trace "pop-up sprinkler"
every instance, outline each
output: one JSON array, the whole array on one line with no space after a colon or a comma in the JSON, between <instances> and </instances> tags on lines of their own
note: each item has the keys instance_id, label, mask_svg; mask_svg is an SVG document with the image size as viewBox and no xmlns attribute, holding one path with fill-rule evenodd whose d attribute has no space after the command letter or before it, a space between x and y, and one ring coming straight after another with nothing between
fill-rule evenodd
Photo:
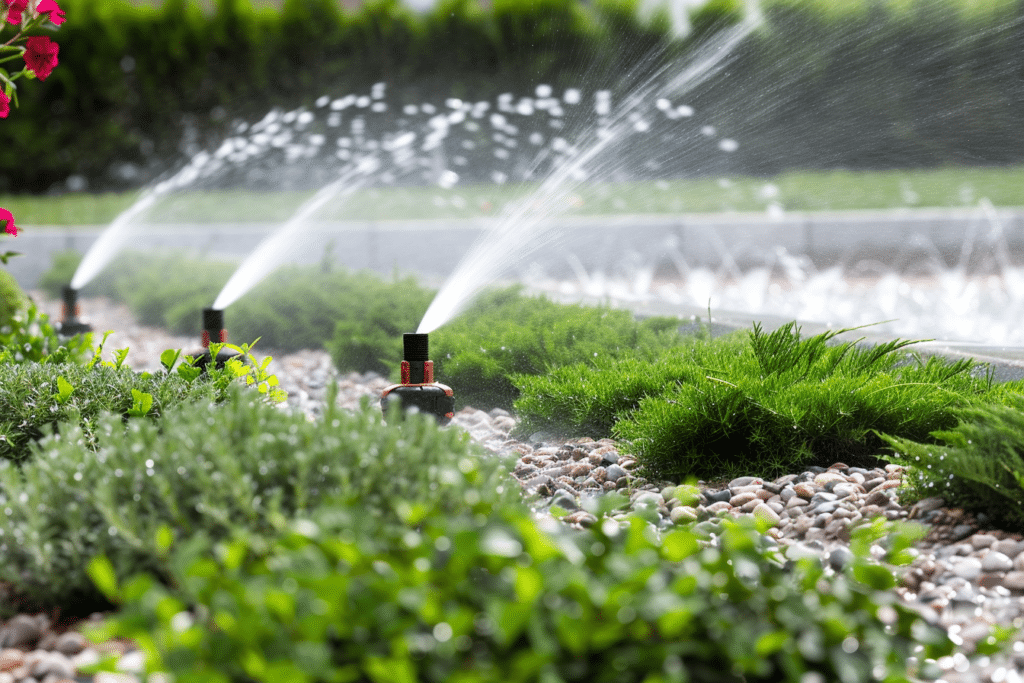
<instances>
[{"instance_id":1,"label":"pop-up sprinkler","mask_svg":"<svg viewBox=\"0 0 1024 683\"><path fill-rule=\"evenodd\" d=\"M401 383L388 386L382 393L380 401L382 409L386 412L391 402L398 400L404 410L415 410L433 415L442 426L448 424L454 415L454 400L452 388L433 380L433 363L429 358L428 335L424 333L407 333L403 336L404 350L404 359L401 364Z\"/></svg>"},{"instance_id":2,"label":"pop-up sprinkler","mask_svg":"<svg viewBox=\"0 0 1024 683\"><path fill-rule=\"evenodd\" d=\"M69 285L63 287L62 292L63 303L62 310L62 319L58 326L58 334L64 337L69 338L81 334L92 332L93 328L88 324L83 322L79 319L80 311L78 300L78 291Z\"/></svg>"},{"instance_id":3,"label":"pop-up sprinkler","mask_svg":"<svg viewBox=\"0 0 1024 683\"><path fill-rule=\"evenodd\" d=\"M209 348L211 343L227 343L227 332L224 326L224 315L223 310L211 308L203 308L202 313L203 327L201 341L203 350L192 355L196 357L196 366L204 368L211 360L211 354ZM238 352L223 348L218 353L215 360L216 368L223 368L227 360L238 355Z\"/></svg>"}]
</instances>

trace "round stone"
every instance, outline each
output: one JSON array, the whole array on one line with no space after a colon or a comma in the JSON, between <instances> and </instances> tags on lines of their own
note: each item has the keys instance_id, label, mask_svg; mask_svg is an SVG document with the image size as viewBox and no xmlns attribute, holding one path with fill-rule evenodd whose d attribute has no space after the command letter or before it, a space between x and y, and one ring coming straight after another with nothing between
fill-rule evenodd
<instances>
[{"instance_id":1,"label":"round stone","mask_svg":"<svg viewBox=\"0 0 1024 683\"><path fill-rule=\"evenodd\" d=\"M698 516L697 511L692 507L680 505L672 509L670 515L671 521L676 524L685 524L696 520Z\"/></svg>"},{"instance_id":2,"label":"round stone","mask_svg":"<svg viewBox=\"0 0 1024 683\"><path fill-rule=\"evenodd\" d=\"M812 498L816 490L813 485L806 483L798 483L792 487L797 496L808 500Z\"/></svg>"},{"instance_id":3,"label":"round stone","mask_svg":"<svg viewBox=\"0 0 1024 683\"><path fill-rule=\"evenodd\" d=\"M610 481L618 481L618 480L628 476L627 472L619 464L610 464L606 469L606 479Z\"/></svg>"},{"instance_id":4,"label":"round stone","mask_svg":"<svg viewBox=\"0 0 1024 683\"><path fill-rule=\"evenodd\" d=\"M752 512L753 516L760 521L769 523L770 527L777 526L781 521L778 513L766 504L762 502L759 502Z\"/></svg>"},{"instance_id":5,"label":"round stone","mask_svg":"<svg viewBox=\"0 0 1024 683\"><path fill-rule=\"evenodd\" d=\"M733 496L729 501L730 504L735 507L740 507L749 502L759 500L755 493L751 492L746 492Z\"/></svg>"},{"instance_id":6,"label":"round stone","mask_svg":"<svg viewBox=\"0 0 1024 683\"><path fill-rule=\"evenodd\" d=\"M820 487L824 487L829 482L847 482L846 477L835 472L824 472L814 477L814 483Z\"/></svg>"},{"instance_id":7,"label":"round stone","mask_svg":"<svg viewBox=\"0 0 1024 683\"><path fill-rule=\"evenodd\" d=\"M1008 571L1013 568L1013 563L1011 559L1002 553L990 550L981 560L982 570L987 572Z\"/></svg>"},{"instance_id":8,"label":"round stone","mask_svg":"<svg viewBox=\"0 0 1024 683\"><path fill-rule=\"evenodd\" d=\"M955 575L960 577L969 581L976 579L981 573L982 569L982 565L981 561L973 557L968 557L952 564L951 570Z\"/></svg>"},{"instance_id":9,"label":"round stone","mask_svg":"<svg viewBox=\"0 0 1024 683\"><path fill-rule=\"evenodd\" d=\"M559 507L566 510L574 510L578 509L578 506L573 495L562 489L558 489L551 498L551 505Z\"/></svg>"},{"instance_id":10,"label":"round stone","mask_svg":"<svg viewBox=\"0 0 1024 683\"><path fill-rule=\"evenodd\" d=\"M717 491L704 491L704 497L709 503L728 502L732 496L731 492L728 488Z\"/></svg>"},{"instance_id":11,"label":"round stone","mask_svg":"<svg viewBox=\"0 0 1024 683\"><path fill-rule=\"evenodd\" d=\"M837 572L842 570L853 558L853 553L845 546L837 546L828 554L828 563Z\"/></svg>"}]
</instances>

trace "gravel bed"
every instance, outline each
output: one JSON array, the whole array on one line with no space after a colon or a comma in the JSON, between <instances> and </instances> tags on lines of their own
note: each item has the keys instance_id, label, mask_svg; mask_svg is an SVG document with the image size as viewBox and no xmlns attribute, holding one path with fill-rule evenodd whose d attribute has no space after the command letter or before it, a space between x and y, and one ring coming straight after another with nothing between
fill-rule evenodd
<instances>
[{"instance_id":1,"label":"gravel bed","mask_svg":"<svg viewBox=\"0 0 1024 683\"><path fill-rule=\"evenodd\" d=\"M896 501L896 490L904 473L898 465L868 470L837 463L828 468L811 468L770 481L751 476L698 484L699 498L687 505L677 497L678 487L662 482L648 482L631 475L636 463L610 439L551 440L540 434L525 442L508 437L516 421L507 411L466 408L457 413L450 428L463 429L489 453L515 456L512 473L538 516L548 516L553 504L568 512L561 522L581 529L598 521L582 508L586 498L617 490L629 496L630 504L612 517L618 520L635 511L661 529L691 522L713 535L722 517L749 515L773 521L766 542L781 546L789 559L814 555L835 571L849 561L849 527L857 521L878 517L915 520L929 526L929 534L915 546L917 555L895 590L901 599L934 623L942 625L964 652L971 652L993 623L1018 628L1008 654L983 659L970 666L962 653L939 660L946 683L1024 683L1024 534L992 530L983 519L947 505L941 498L929 498L907 508ZM126 643L87 644L75 630L53 624L46 615L17 615L0 628L0 683L55 683L68 680L93 680L77 676L77 666L96 658L103 649L129 649ZM268 353L274 357L271 368L289 395L287 406L316 417L323 409L328 383L337 381L341 406L358 411L367 397L373 410L388 380L371 373L336 376L326 351L308 350L289 354ZM129 346L128 363L140 371L159 368L159 353L168 348L197 349L199 340L168 335L164 331L138 325L126 308L99 298L82 300L83 318L98 330L114 329L104 354ZM44 311L58 317L60 304L35 295ZM129 672L118 677L96 675L96 683L136 680ZM140 664L138 653L132 650L122 662L127 672Z\"/></svg>"}]
</instances>

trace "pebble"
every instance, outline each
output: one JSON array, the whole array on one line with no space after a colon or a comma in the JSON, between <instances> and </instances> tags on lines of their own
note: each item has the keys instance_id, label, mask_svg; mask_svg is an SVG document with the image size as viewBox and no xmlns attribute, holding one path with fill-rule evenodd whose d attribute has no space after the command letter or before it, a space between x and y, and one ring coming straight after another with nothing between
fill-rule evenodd
<instances>
[{"instance_id":1,"label":"pebble","mask_svg":"<svg viewBox=\"0 0 1024 683\"><path fill-rule=\"evenodd\" d=\"M924 524L928 534L914 546L915 561L896 570L902 576L894 593L906 604L945 629L969 654L994 623L1017 628L1006 654L983 658L969 666L961 653L938 661L945 683L998 683L1024 680L1024 534L987 529L981 521L939 497L925 498L913 505L901 506L897 496L904 469L892 464L873 469L851 468L840 462L828 468L814 467L770 481L754 476L737 477L724 486L699 485L697 495L677 497L674 483L648 482L631 474L637 463L609 439L544 440L531 443L508 438L516 419L506 411L465 408L455 414L451 427L464 430L489 453L516 457L512 475L522 484L524 494L540 515L552 503L570 512L561 520L572 527L589 527L599 520L579 507L580 497L620 489L631 495L629 505L660 529L691 523L695 532L718 535L722 518L750 514L772 525L767 534L791 561L807 556L835 570L850 562L849 533L851 524L881 516L895 520L914 520ZM67 667L81 667L98 658L98 648L129 647L122 643L93 646L73 630L47 640L53 629L45 615L16 615L0 627L0 683L31 683L36 672L67 674ZM159 353L168 348L192 348L196 340L168 336L165 332L136 325L125 307L100 299L82 300L83 317L97 329L116 329L105 349L131 348L127 362L138 370L159 368ZM270 368L289 395L287 406L315 418L322 413L328 379L334 372L327 352L309 350L286 354L267 352L275 358ZM373 410L388 380L372 373L350 373L337 378L339 406L358 411L365 400ZM92 683L136 683L138 677L123 671L95 675ZM42 309L58 319L60 304L35 295ZM879 557L886 551L876 544L871 552ZM624 519L623 510L612 518Z\"/></svg>"}]
</instances>

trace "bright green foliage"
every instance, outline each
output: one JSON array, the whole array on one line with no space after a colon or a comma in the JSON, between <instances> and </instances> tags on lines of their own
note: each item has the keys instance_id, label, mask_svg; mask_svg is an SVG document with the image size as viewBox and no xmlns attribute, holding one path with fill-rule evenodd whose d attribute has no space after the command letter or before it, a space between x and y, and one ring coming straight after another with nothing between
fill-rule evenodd
<instances>
[{"instance_id":1,"label":"bright green foliage","mask_svg":"<svg viewBox=\"0 0 1024 683\"><path fill-rule=\"evenodd\" d=\"M921 443L917 440L881 435L896 452L885 459L908 467L911 471L905 482L907 486L902 493L906 498L905 502L915 502L923 497L941 496L951 504L972 511L985 513L993 523L1013 532L1024 528L1024 395L1006 396L1005 405L988 405L966 408L955 412L960 423L948 431L936 431L931 434L938 443Z\"/></svg>"},{"instance_id":2,"label":"bright green foliage","mask_svg":"<svg viewBox=\"0 0 1024 683\"><path fill-rule=\"evenodd\" d=\"M468 405L484 410L496 407L510 408L519 392L511 379L512 375L543 375L560 366L575 364L591 365L609 358L653 359L661 350L680 344L676 318L653 318L637 323L629 311L560 304L541 297L522 296L519 286L486 294L465 313L431 334L431 354L439 381L455 386L457 407Z\"/></svg>"},{"instance_id":3,"label":"bright green foliage","mask_svg":"<svg viewBox=\"0 0 1024 683\"><path fill-rule=\"evenodd\" d=\"M16 316L24 311L28 302L28 298L22 290L13 276L5 269L0 268L0 326L10 326L14 324Z\"/></svg>"},{"instance_id":4,"label":"bright green foliage","mask_svg":"<svg viewBox=\"0 0 1024 683\"><path fill-rule=\"evenodd\" d=\"M40 313L34 302L30 301L24 310L15 315L9 323L0 327L0 363L7 364L13 363L58 362L64 361L81 362L91 353L92 334L80 335L67 340L61 340L46 314Z\"/></svg>"},{"instance_id":5,"label":"bright green foliage","mask_svg":"<svg viewBox=\"0 0 1024 683\"><path fill-rule=\"evenodd\" d=\"M68 362L66 353L56 353L42 363L0 363L0 458L19 462L30 455L30 444L38 439L49 429L66 420L80 421L84 443L94 443L97 435L95 421L101 413L111 412L121 416L136 414L158 417L169 407L177 404L222 397L228 384L234 377L229 370L215 371L191 382L179 373L137 374L128 367L105 363L96 365Z\"/></svg>"},{"instance_id":6,"label":"bright green foliage","mask_svg":"<svg viewBox=\"0 0 1024 683\"><path fill-rule=\"evenodd\" d=\"M319 340L329 351L338 371L374 371L385 376L397 371L403 355L403 333L414 332L433 297L433 292L418 286L412 278L387 282L369 273L344 274L340 273L335 276L337 282L347 281L345 286L338 288L330 309L334 328Z\"/></svg>"},{"instance_id":7,"label":"bright green foliage","mask_svg":"<svg viewBox=\"0 0 1024 683\"><path fill-rule=\"evenodd\" d=\"M929 625L892 595L893 573L868 559L867 546L893 528L865 527L856 532L858 554L844 575L828 576L817 561L788 562L764 543L751 522L723 521L720 548L707 547L704 538L683 527L659 538L636 516L624 526L609 521L585 532L548 531L521 509L502 507L489 516L458 514L428 517L419 528L381 527L358 506L330 506L289 524L274 541L242 532L217 545L196 537L171 551L175 592L144 576L118 582L112 564L99 557L90 572L122 610L95 635L133 637L146 652L148 671L165 671L180 681L389 681L461 683L690 681L694 683L796 681L811 671L832 682L908 681L928 672L906 667L916 640L919 660L947 655L954 647L941 627ZM894 547L907 547L906 531L896 530Z\"/></svg>"},{"instance_id":8,"label":"bright green foliage","mask_svg":"<svg viewBox=\"0 0 1024 683\"><path fill-rule=\"evenodd\" d=\"M418 525L427 517L441 518L465 510L488 516L496 504L516 506L519 488L507 482L508 463L480 456L459 430L441 430L426 416L412 416L399 427L384 425L379 411L330 411L314 424L302 414L273 407L233 382L222 404L207 401L167 403L155 387L150 392L161 411L161 420L122 418L128 408L87 420L77 413L58 425L57 434L44 437L20 467L0 467L0 509L10 509L0 517L0 579L36 606L94 604L99 597L84 571L89 560L100 552L110 558L121 580L143 569L167 576L165 525L181 540L201 534L220 540L241 529L271 536L280 518L310 514L327 499L357 506L362 517L381 525ZM117 372L93 372L111 382L124 381ZM133 398L115 385L115 394ZM60 370L75 385L67 367ZM77 386L70 401L84 388Z\"/></svg>"},{"instance_id":9,"label":"bright green foliage","mask_svg":"<svg viewBox=\"0 0 1024 683\"><path fill-rule=\"evenodd\" d=\"M528 395L515 404L527 430L541 425L573 433L614 423L611 432L636 454L645 474L656 478L713 477L753 474L774 478L808 464L829 465L837 461L871 463L882 445L874 431L925 441L930 432L955 425L954 409L998 396L1018 385L993 385L988 377L976 377L976 362L967 360L952 362L936 357L925 360L902 351L910 342L896 341L872 347L858 347L855 342L829 343L845 329L801 339L798 327L791 323L769 334L757 326L746 335L736 334L664 352L646 369L633 362L604 364L598 367L574 366L520 384Z\"/></svg>"}]
</instances>

